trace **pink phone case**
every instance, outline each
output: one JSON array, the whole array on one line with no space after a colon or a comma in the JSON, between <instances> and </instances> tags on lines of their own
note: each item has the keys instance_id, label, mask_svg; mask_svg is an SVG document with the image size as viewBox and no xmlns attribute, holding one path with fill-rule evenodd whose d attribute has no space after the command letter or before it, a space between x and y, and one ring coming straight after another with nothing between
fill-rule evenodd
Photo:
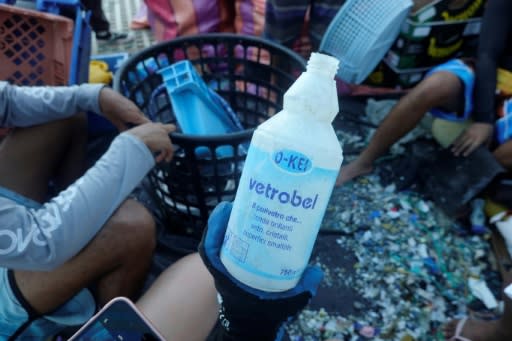
<instances>
[{"instance_id":1,"label":"pink phone case","mask_svg":"<svg viewBox=\"0 0 512 341\"><path fill-rule=\"evenodd\" d=\"M122 314L123 318L123 321L127 321L126 325L130 324L132 329L135 323L145 330L139 331L145 335L140 338L141 341L145 340L150 341L165 341L165 339L160 333L129 299L124 297L118 297L113 299L109 302L73 335L68 341L73 341L84 340L90 335L95 335L93 328L104 333L108 332L110 334L111 340L122 341L128 339L122 336L123 332L117 334L118 324L116 329L108 325L107 321L112 318L113 314ZM152 336L147 336L149 332ZM113 311L115 306L115 312Z\"/></svg>"}]
</instances>

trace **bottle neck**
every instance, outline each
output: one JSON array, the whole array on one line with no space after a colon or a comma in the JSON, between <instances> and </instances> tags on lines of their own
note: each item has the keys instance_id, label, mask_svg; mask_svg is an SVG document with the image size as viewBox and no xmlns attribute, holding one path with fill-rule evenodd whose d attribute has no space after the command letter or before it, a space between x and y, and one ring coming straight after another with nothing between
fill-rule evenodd
<instances>
[{"instance_id":1,"label":"bottle neck","mask_svg":"<svg viewBox=\"0 0 512 341\"><path fill-rule=\"evenodd\" d=\"M339 62L336 58L323 54L317 53L313 53L308 62L307 70L301 74L301 75L284 94L283 107L291 112L306 114L317 120L331 122L339 110L336 87L334 79Z\"/></svg>"},{"instance_id":2,"label":"bottle neck","mask_svg":"<svg viewBox=\"0 0 512 341\"><path fill-rule=\"evenodd\" d=\"M339 61L335 58L324 54L318 53L312 53L307 65L307 72L327 77L330 79L334 79L338 69Z\"/></svg>"}]
</instances>

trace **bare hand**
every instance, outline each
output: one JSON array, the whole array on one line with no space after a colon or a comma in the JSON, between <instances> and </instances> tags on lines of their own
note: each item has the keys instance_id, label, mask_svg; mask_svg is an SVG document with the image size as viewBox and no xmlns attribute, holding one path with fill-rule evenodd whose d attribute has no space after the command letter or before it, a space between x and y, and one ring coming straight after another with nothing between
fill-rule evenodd
<instances>
[{"instance_id":1,"label":"bare hand","mask_svg":"<svg viewBox=\"0 0 512 341\"><path fill-rule=\"evenodd\" d=\"M169 134L177 129L173 124L150 123L152 122L140 125L129 130L127 132L139 138L153 153L157 153L156 162L159 162L163 160L170 162L173 156L174 150Z\"/></svg>"},{"instance_id":2,"label":"bare hand","mask_svg":"<svg viewBox=\"0 0 512 341\"><path fill-rule=\"evenodd\" d=\"M132 125L137 125L150 122L133 102L110 88L104 87L100 93L99 100L100 108L105 117L120 131L123 131L127 129Z\"/></svg>"},{"instance_id":3,"label":"bare hand","mask_svg":"<svg viewBox=\"0 0 512 341\"><path fill-rule=\"evenodd\" d=\"M477 148L483 144L488 142L492 136L493 130L493 125L488 123L473 123L453 142L451 150L455 156L459 156L462 154L465 158L469 155Z\"/></svg>"}]
</instances>

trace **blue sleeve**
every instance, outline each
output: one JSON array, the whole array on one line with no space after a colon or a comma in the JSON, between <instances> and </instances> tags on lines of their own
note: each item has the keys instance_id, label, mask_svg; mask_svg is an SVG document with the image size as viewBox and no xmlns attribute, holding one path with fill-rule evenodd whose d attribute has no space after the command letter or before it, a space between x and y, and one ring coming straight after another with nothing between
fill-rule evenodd
<instances>
[{"instance_id":1,"label":"blue sleeve","mask_svg":"<svg viewBox=\"0 0 512 341\"><path fill-rule=\"evenodd\" d=\"M154 165L154 157L144 143L134 136L126 132L115 138L108 150L87 173L68 188L39 209L29 209L5 198L0 198L0 266L15 269L38 270L50 270L64 263L83 249L98 232L113 213Z\"/></svg>"},{"instance_id":2,"label":"blue sleeve","mask_svg":"<svg viewBox=\"0 0 512 341\"><path fill-rule=\"evenodd\" d=\"M79 112L91 111L97 113L101 113L99 102L99 94L104 85L97 84L83 84L79 86L39 87L33 86L23 87L11 85L6 82L0 82L0 127L26 127L64 118L69 117Z\"/></svg>"}]
</instances>

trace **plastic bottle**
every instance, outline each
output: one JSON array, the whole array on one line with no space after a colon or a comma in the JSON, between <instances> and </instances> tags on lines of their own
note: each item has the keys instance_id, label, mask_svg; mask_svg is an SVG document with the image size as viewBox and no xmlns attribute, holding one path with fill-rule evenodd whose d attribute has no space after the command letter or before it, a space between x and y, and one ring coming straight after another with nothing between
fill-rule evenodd
<instances>
[{"instance_id":1,"label":"plastic bottle","mask_svg":"<svg viewBox=\"0 0 512 341\"><path fill-rule=\"evenodd\" d=\"M250 287L270 292L284 291L294 287L299 280L308 262L343 158L340 144L331 123L338 112L338 99L334 78L339 63L336 58L313 52L306 69L284 95L283 110L256 128L252 138L233 206L220 256L221 260L231 275Z\"/></svg>"}]
</instances>

